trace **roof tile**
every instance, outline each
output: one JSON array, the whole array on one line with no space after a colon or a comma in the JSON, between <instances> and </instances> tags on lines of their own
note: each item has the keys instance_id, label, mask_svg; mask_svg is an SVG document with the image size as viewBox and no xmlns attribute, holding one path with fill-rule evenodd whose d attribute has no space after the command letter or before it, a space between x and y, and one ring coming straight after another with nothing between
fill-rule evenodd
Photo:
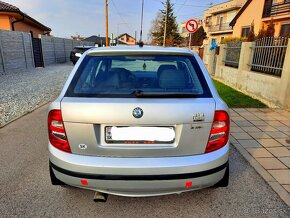
<instances>
[{"instance_id":1,"label":"roof tile","mask_svg":"<svg viewBox=\"0 0 290 218\"><path fill-rule=\"evenodd\" d=\"M18 7L14 6L2 1L0 1L0 11L20 11L20 9Z\"/></svg>"}]
</instances>

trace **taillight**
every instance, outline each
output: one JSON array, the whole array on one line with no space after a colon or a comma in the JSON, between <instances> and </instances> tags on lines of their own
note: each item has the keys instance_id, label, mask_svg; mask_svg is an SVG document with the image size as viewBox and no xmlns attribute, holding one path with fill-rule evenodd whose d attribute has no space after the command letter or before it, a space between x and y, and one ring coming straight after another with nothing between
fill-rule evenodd
<instances>
[{"instance_id":1,"label":"taillight","mask_svg":"<svg viewBox=\"0 0 290 218\"><path fill-rule=\"evenodd\" d=\"M205 153L208 153L216 150L226 145L228 141L229 135L230 122L228 113L225 111L215 111L214 119L211 130L208 143L206 148Z\"/></svg>"},{"instance_id":2,"label":"taillight","mask_svg":"<svg viewBox=\"0 0 290 218\"><path fill-rule=\"evenodd\" d=\"M57 148L63 151L68 152L70 153L71 151L70 147L66 134L62 118L61 110L51 110L48 115L48 130L49 140L52 145Z\"/></svg>"}]
</instances>

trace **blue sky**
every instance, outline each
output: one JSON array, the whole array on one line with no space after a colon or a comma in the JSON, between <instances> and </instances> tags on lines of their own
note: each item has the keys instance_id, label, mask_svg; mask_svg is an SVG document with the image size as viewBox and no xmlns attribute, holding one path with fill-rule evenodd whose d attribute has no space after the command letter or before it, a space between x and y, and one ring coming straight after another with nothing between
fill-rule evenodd
<instances>
[{"instance_id":1,"label":"blue sky","mask_svg":"<svg viewBox=\"0 0 290 218\"><path fill-rule=\"evenodd\" d=\"M28 14L42 23L50 27L54 36L65 37L69 38L72 35L78 34L82 36L99 35L97 34L104 35L105 31L105 15L104 4L105 0L8 0L2 0L18 7L24 12ZM119 34L126 32L134 36L135 30L139 33L140 29L141 0L109 0L109 33ZM210 6L210 3L216 4L227 1L225 0L171 0L172 3L175 3L175 13L178 22L185 21L190 18L202 15L204 10ZM163 0L144 0L144 34L145 41L151 25L151 21L155 18L158 10L163 8L161 1Z\"/></svg>"}]
</instances>

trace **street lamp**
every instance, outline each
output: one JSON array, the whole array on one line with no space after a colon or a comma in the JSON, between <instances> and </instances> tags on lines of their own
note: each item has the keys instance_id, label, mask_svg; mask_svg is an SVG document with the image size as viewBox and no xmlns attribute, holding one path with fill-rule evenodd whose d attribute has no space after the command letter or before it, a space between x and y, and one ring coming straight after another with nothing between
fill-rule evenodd
<instances>
[{"instance_id":1,"label":"street lamp","mask_svg":"<svg viewBox=\"0 0 290 218\"><path fill-rule=\"evenodd\" d=\"M119 26L122 25L127 25L129 23L118 23L117 26L117 40L116 44L118 44L119 28Z\"/></svg>"}]
</instances>

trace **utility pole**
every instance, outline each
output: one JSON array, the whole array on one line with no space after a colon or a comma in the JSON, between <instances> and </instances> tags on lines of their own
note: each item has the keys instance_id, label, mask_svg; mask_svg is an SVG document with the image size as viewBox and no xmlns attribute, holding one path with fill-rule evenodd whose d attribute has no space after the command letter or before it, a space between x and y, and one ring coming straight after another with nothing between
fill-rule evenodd
<instances>
[{"instance_id":1,"label":"utility pole","mask_svg":"<svg viewBox=\"0 0 290 218\"><path fill-rule=\"evenodd\" d=\"M108 30L108 0L105 0L105 10L106 22L105 26L106 24L106 47L110 46L109 45L109 42L108 33L109 35Z\"/></svg>"},{"instance_id":2,"label":"utility pole","mask_svg":"<svg viewBox=\"0 0 290 218\"><path fill-rule=\"evenodd\" d=\"M168 0L166 0L166 10L165 21L164 32L163 47L167 46L166 45L166 38L167 26L168 14L168 10L169 4Z\"/></svg>"}]
</instances>

